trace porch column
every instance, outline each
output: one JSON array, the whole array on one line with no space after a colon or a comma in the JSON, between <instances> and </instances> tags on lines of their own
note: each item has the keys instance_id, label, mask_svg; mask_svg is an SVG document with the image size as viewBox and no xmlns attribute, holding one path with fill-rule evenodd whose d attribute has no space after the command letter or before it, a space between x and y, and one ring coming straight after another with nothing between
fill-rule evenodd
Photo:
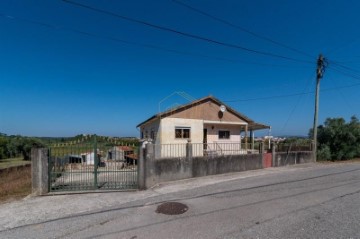
<instances>
[{"instance_id":1,"label":"porch column","mask_svg":"<svg viewBox=\"0 0 360 239\"><path fill-rule=\"evenodd\" d=\"M252 130L250 130L251 140L251 149L254 150L254 131Z\"/></svg>"},{"instance_id":2,"label":"porch column","mask_svg":"<svg viewBox=\"0 0 360 239\"><path fill-rule=\"evenodd\" d=\"M248 126L246 123L245 128L245 149L247 153L248 147L248 139L247 141L248 133Z\"/></svg>"}]
</instances>

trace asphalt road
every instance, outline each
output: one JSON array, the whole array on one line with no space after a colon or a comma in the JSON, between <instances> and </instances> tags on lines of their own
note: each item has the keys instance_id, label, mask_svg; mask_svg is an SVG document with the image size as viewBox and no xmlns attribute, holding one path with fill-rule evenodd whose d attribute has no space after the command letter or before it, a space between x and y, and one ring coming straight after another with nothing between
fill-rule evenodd
<instances>
[{"instance_id":1,"label":"asphalt road","mask_svg":"<svg viewBox=\"0 0 360 239\"><path fill-rule=\"evenodd\" d=\"M150 238L360 238L360 163L347 163L345 164L321 165L314 164L303 166L264 170L265 173L246 177L231 177L226 180L215 181L194 187L190 184L199 184L196 180L170 185L161 186L154 189L158 194L142 194L145 198L138 197L128 202L96 210L90 210L84 213L76 213L26 225L16 226L0 232L0 238ZM188 210L180 215L163 215L155 212L158 205L169 201L180 202L188 206ZM121 198L122 192L111 194ZM83 195L84 204L87 196ZM66 197L71 201L71 195Z\"/></svg>"}]
</instances>

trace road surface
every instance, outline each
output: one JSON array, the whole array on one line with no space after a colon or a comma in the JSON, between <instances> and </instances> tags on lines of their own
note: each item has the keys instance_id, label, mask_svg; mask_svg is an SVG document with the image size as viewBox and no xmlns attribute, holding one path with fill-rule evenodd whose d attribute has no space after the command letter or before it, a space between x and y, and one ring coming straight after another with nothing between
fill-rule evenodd
<instances>
[{"instance_id":1,"label":"road surface","mask_svg":"<svg viewBox=\"0 0 360 239\"><path fill-rule=\"evenodd\" d=\"M0 218L0 223L4 224L0 231L0 238L158 238L360 238L360 163L345 163L343 164L310 164L279 168L274 168L241 173L187 180L165 184L143 192L119 192L107 194L86 194L33 198L19 202L2 205L0 210L8 216ZM158 206L168 201L179 202L188 206L188 211L179 215L166 215L155 212ZM26 215L30 218L20 220L22 212L28 203L33 206ZM53 208L56 213L51 213L51 204ZM64 205L57 205L61 199ZM120 200L121 196L129 200ZM101 204L104 200L108 204ZM10 221L15 221L12 225Z\"/></svg>"}]
</instances>

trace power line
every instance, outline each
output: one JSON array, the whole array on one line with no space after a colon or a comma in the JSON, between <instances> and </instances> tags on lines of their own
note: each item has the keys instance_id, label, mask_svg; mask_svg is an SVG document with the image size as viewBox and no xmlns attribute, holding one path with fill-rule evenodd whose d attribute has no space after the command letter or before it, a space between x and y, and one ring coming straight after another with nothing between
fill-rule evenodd
<instances>
[{"instance_id":1,"label":"power line","mask_svg":"<svg viewBox=\"0 0 360 239\"><path fill-rule=\"evenodd\" d=\"M174 29L153 24L145 21L132 18L115 13L105 10L100 9L87 5L72 1L68 0L62 0L63 2L97 12L119 18L120 19L135 23L142 25L160 30L177 34L186 37L203 41L214 44L223 46L237 49L251 53L263 55L282 59L287 60L300 62L305 63L313 64L313 62L301 60L293 58L272 53L252 49L235 44L227 43L194 34L184 32Z\"/></svg>"},{"instance_id":2,"label":"power line","mask_svg":"<svg viewBox=\"0 0 360 239\"><path fill-rule=\"evenodd\" d=\"M233 63L237 62L236 60L228 59L225 58L208 56L209 55L198 54L170 49L149 44L144 44L125 40L114 37L108 36L104 36L84 31L75 29L69 28L60 27L46 23L22 18L12 16L3 14L0 13L0 16L3 17L14 20L25 22L32 24L38 25L49 28L57 30L62 30L79 34L87 36L109 40L125 44L139 46L146 48L154 49L173 53L187 55L202 57L207 58L212 58L218 60L230 62L234 62Z\"/></svg>"},{"instance_id":3,"label":"power line","mask_svg":"<svg viewBox=\"0 0 360 239\"><path fill-rule=\"evenodd\" d=\"M352 68L345 66L338 62L334 61L330 61L328 62L337 66L346 70L352 71L353 72L360 73L360 71L358 70L356 70Z\"/></svg>"},{"instance_id":4,"label":"power line","mask_svg":"<svg viewBox=\"0 0 360 239\"><path fill-rule=\"evenodd\" d=\"M312 94L316 91L307 91L309 92L304 92L289 94L277 95L262 97L255 98L241 99L227 100L223 100L223 102L245 102L249 101L266 100L282 98L285 98L303 95ZM347 88L351 88L356 86L360 86L360 83L356 83L358 84L354 84L337 87L329 88L324 89L319 92L335 91L333 90L335 90Z\"/></svg>"},{"instance_id":5,"label":"power line","mask_svg":"<svg viewBox=\"0 0 360 239\"><path fill-rule=\"evenodd\" d=\"M242 99L228 100L224 100L224 102L243 102L250 101L265 100L269 99L284 98L296 96L307 94L314 93L312 92L306 92L304 93L298 93L290 94L278 95L262 97L254 98Z\"/></svg>"},{"instance_id":6,"label":"power line","mask_svg":"<svg viewBox=\"0 0 360 239\"><path fill-rule=\"evenodd\" d=\"M298 100L293 108L290 113L284 125L280 131L281 132L283 132L295 111L299 104L304 94L301 94ZM304 93L309 90L309 89L311 85L311 83L310 85L312 79L314 78L312 77L310 78L309 78L304 88L302 93Z\"/></svg>"},{"instance_id":7,"label":"power line","mask_svg":"<svg viewBox=\"0 0 360 239\"><path fill-rule=\"evenodd\" d=\"M339 73L357 80L360 80L360 75L357 73L360 73L360 71L357 70L343 65L336 61L331 61L333 60L329 61L329 67L330 69Z\"/></svg>"},{"instance_id":8,"label":"power line","mask_svg":"<svg viewBox=\"0 0 360 239\"><path fill-rule=\"evenodd\" d=\"M358 80L360 80L360 75L352 74L354 73L349 73L339 69L332 66L331 66L328 68L334 71L344 75L351 78Z\"/></svg>"},{"instance_id":9,"label":"power line","mask_svg":"<svg viewBox=\"0 0 360 239\"><path fill-rule=\"evenodd\" d=\"M345 103L348 108L349 112L350 112L352 108L350 104L346 99L342 91L340 90L342 89L337 89L337 91ZM331 77L327 78L332 82L334 83L336 81L331 78ZM338 84L334 84L335 86Z\"/></svg>"},{"instance_id":10,"label":"power line","mask_svg":"<svg viewBox=\"0 0 360 239\"><path fill-rule=\"evenodd\" d=\"M257 62L253 62L243 61L235 59L231 59L220 57L213 56L197 53L186 51L182 51L161 47L156 45L140 43L131 41L124 40L116 37L109 36L105 36L84 31L70 28L65 28L38 21L16 17L0 13L0 17L8 18L9 19L24 22L31 24L53 29L57 30L61 30L78 34L90 37L99 38L116 42L129 45L138 46L145 48L167 52L183 55L206 58L211 59L233 63L238 63L248 65L252 65L272 67L293 67L288 65L281 65L269 64Z\"/></svg>"},{"instance_id":11,"label":"power line","mask_svg":"<svg viewBox=\"0 0 360 239\"><path fill-rule=\"evenodd\" d=\"M226 20L220 18L210 14L209 13L189 5L181 1L177 0L172 0L173 2L193 11L201 14L207 17L222 23L239 30L247 33L253 36L271 43L282 47L311 58L313 59L315 57L307 53L294 48L277 41L271 39L265 36L263 36L259 34L249 30L241 26L235 24Z\"/></svg>"}]
</instances>

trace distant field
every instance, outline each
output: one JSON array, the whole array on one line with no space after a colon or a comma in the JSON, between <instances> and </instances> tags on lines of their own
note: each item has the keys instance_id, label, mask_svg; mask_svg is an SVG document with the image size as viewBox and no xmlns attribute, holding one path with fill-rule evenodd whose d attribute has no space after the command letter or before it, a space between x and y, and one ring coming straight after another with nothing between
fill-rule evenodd
<instances>
[{"instance_id":1,"label":"distant field","mask_svg":"<svg viewBox=\"0 0 360 239\"><path fill-rule=\"evenodd\" d=\"M0 169L0 204L7 201L20 199L25 197L31 193L31 167L28 163L28 165L22 166L12 167L4 169Z\"/></svg>"},{"instance_id":2,"label":"distant field","mask_svg":"<svg viewBox=\"0 0 360 239\"><path fill-rule=\"evenodd\" d=\"M20 158L12 158L4 159L0 159L0 169L2 169L17 166L26 165L31 164L31 161L24 161L22 157L18 157Z\"/></svg>"}]
</instances>

